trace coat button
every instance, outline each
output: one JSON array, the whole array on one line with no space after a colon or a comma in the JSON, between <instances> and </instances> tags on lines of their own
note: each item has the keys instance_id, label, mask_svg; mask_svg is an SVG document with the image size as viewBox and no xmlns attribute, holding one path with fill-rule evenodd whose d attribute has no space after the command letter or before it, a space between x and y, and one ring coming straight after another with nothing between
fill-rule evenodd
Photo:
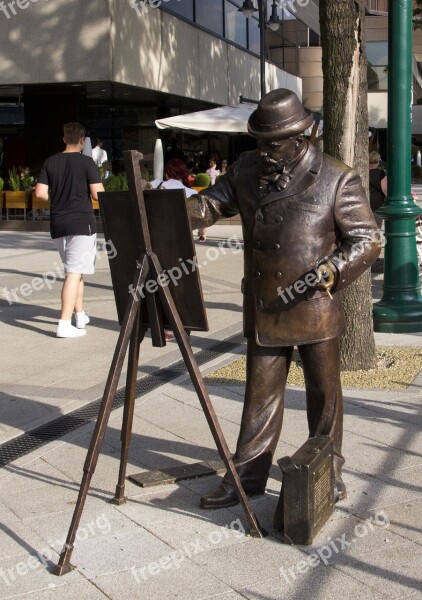
<instances>
[{"instance_id":1,"label":"coat button","mask_svg":"<svg viewBox=\"0 0 422 600\"><path fill-rule=\"evenodd\" d=\"M258 310L262 310L264 306L263 300L258 298L257 300L256 298L256 307Z\"/></svg>"},{"instance_id":2,"label":"coat button","mask_svg":"<svg viewBox=\"0 0 422 600\"><path fill-rule=\"evenodd\" d=\"M275 276L277 279L281 279L282 277L282 273L280 271L276 271L278 272L275 272Z\"/></svg>"},{"instance_id":3,"label":"coat button","mask_svg":"<svg viewBox=\"0 0 422 600\"><path fill-rule=\"evenodd\" d=\"M283 217L281 215L277 215L276 219L275 219L277 223L281 223L283 221Z\"/></svg>"},{"instance_id":4,"label":"coat button","mask_svg":"<svg viewBox=\"0 0 422 600\"><path fill-rule=\"evenodd\" d=\"M274 243L273 247L274 251L279 251L281 246L279 245L281 244L275 243Z\"/></svg>"},{"instance_id":5,"label":"coat button","mask_svg":"<svg viewBox=\"0 0 422 600\"><path fill-rule=\"evenodd\" d=\"M256 249L258 249L262 246L261 245L260 241L256 241L254 245Z\"/></svg>"},{"instance_id":6,"label":"coat button","mask_svg":"<svg viewBox=\"0 0 422 600\"><path fill-rule=\"evenodd\" d=\"M262 212L258 211L256 215L256 220L261 222L262 220L263 222L263 216Z\"/></svg>"},{"instance_id":7,"label":"coat button","mask_svg":"<svg viewBox=\"0 0 422 600\"><path fill-rule=\"evenodd\" d=\"M256 272L255 270L255 276L256 278L260 278L261 277L261 273L258 269Z\"/></svg>"}]
</instances>

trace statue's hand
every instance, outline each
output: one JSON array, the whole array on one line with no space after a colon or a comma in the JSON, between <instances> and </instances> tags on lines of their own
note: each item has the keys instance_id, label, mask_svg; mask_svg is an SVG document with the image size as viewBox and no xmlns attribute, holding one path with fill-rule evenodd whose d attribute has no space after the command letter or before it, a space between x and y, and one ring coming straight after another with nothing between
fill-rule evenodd
<instances>
[{"instance_id":1,"label":"statue's hand","mask_svg":"<svg viewBox=\"0 0 422 600\"><path fill-rule=\"evenodd\" d=\"M333 299L330 291L333 286L335 282L336 277L334 269L327 263L323 263L318 266L316 271L317 275L318 282L316 286L317 288L326 290L330 298Z\"/></svg>"}]
</instances>

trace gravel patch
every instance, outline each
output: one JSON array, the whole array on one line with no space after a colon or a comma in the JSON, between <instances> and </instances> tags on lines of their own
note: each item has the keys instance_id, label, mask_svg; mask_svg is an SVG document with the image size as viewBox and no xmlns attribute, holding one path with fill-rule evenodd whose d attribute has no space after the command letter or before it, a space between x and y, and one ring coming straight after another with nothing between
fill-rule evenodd
<instances>
[{"instance_id":1,"label":"gravel patch","mask_svg":"<svg viewBox=\"0 0 422 600\"><path fill-rule=\"evenodd\" d=\"M378 365L376 369L353 371L342 371L341 378L343 387L395 389L404 389L409 386L422 369L422 350L418 348L407 348L377 347ZM211 384L237 384L245 382L246 376L246 360L244 356L230 364L207 375L206 379ZM298 354L295 350L288 378L288 384L293 385L304 386L303 372Z\"/></svg>"}]
</instances>

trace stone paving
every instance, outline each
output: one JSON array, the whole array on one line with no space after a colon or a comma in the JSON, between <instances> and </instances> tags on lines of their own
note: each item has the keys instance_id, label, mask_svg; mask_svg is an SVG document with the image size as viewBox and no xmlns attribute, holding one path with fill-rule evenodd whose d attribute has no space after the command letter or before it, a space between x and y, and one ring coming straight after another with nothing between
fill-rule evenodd
<instances>
[{"instance_id":1,"label":"stone paving","mask_svg":"<svg viewBox=\"0 0 422 600\"><path fill-rule=\"evenodd\" d=\"M67 534L78 493L84 462L94 423L87 424L0 468L0 598L69 599L170 599L187 600L247 598L253 600L352 598L357 599L422 598L422 471L421 416L422 376L404 391L345 389L344 470L348 493L312 546L288 546L273 529L272 521L281 483L281 471L273 464L266 494L251 501L261 525L270 533L264 540L248 537L243 512L239 506L219 511L201 511L198 498L217 484L217 475L143 489L126 481L127 502L119 507L110 503L118 476L122 408L112 413L83 514L72 559L73 571L61 577L51 574ZM105 250L100 250L96 274L86 281L86 309L93 318L87 336L74 340L55 339L61 283L51 273L61 267L47 232L2 232L0 240L1 391L0 400L0 444L101 397L119 331ZM197 397L186 374L137 399L127 474L219 458ZM220 244L232 236L242 236L239 226L211 227L207 245L196 245L210 327L209 332L191 334L195 353L242 331L240 286L243 252ZM286 415L276 457L291 455L307 436L304 390L295 386L286 393ZM242 411L243 386L226 384L208 388L230 449L234 449ZM146 341L142 343L138 377L144 377L181 359L175 342L159 350ZM422 347L422 335L375 334L377 343ZM203 375L232 360L245 350L242 343L201 367ZM374 297L378 296L383 274L374 274Z\"/></svg>"}]
</instances>

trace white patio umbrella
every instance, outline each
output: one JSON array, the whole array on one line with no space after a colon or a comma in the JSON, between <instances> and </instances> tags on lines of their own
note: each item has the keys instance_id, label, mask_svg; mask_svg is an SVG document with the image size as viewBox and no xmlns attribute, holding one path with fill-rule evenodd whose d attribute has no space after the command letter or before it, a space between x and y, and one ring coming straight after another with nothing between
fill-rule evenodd
<instances>
[{"instance_id":1,"label":"white patio umbrella","mask_svg":"<svg viewBox=\"0 0 422 600\"><path fill-rule=\"evenodd\" d=\"M243 103L237 105L220 107L156 120L155 123L159 129L164 129L168 128L195 131L226 133L247 133L247 122L251 113L256 109L256 104L251 104Z\"/></svg>"},{"instance_id":2,"label":"white patio umbrella","mask_svg":"<svg viewBox=\"0 0 422 600\"><path fill-rule=\"evenodd\" d=\"M89 137L85 137L83 149L81 153L92 158L92 147L91 138Z\"/></svg>"},{"instance_id":3,"label":"white patio umbrella","mask_svg":"<svg viewBox=\"0 0 422 600\"><path fill-rule=\"evenodd\" d=\"M153 168L153 173L154 179L164 179L164 155L162 141L161 139L157 139L155 145L154 153Z\"/></svg>"},{"instance_id":4,"label":"white patio umbrella","mask_svg":"<svg viewBox=\"0 0 422 600\"><path fill-rule=\"evenodd\" d=\"M155 123L159 129L175 129L206 132L221 133L238 133L236 134L248 133L247 124L250 114L257 108L256 104L241 103L237 105L220 107L156 120ZM307 135L311 132L312 126L306 132Z\"/></svg>"}]
</instances>

